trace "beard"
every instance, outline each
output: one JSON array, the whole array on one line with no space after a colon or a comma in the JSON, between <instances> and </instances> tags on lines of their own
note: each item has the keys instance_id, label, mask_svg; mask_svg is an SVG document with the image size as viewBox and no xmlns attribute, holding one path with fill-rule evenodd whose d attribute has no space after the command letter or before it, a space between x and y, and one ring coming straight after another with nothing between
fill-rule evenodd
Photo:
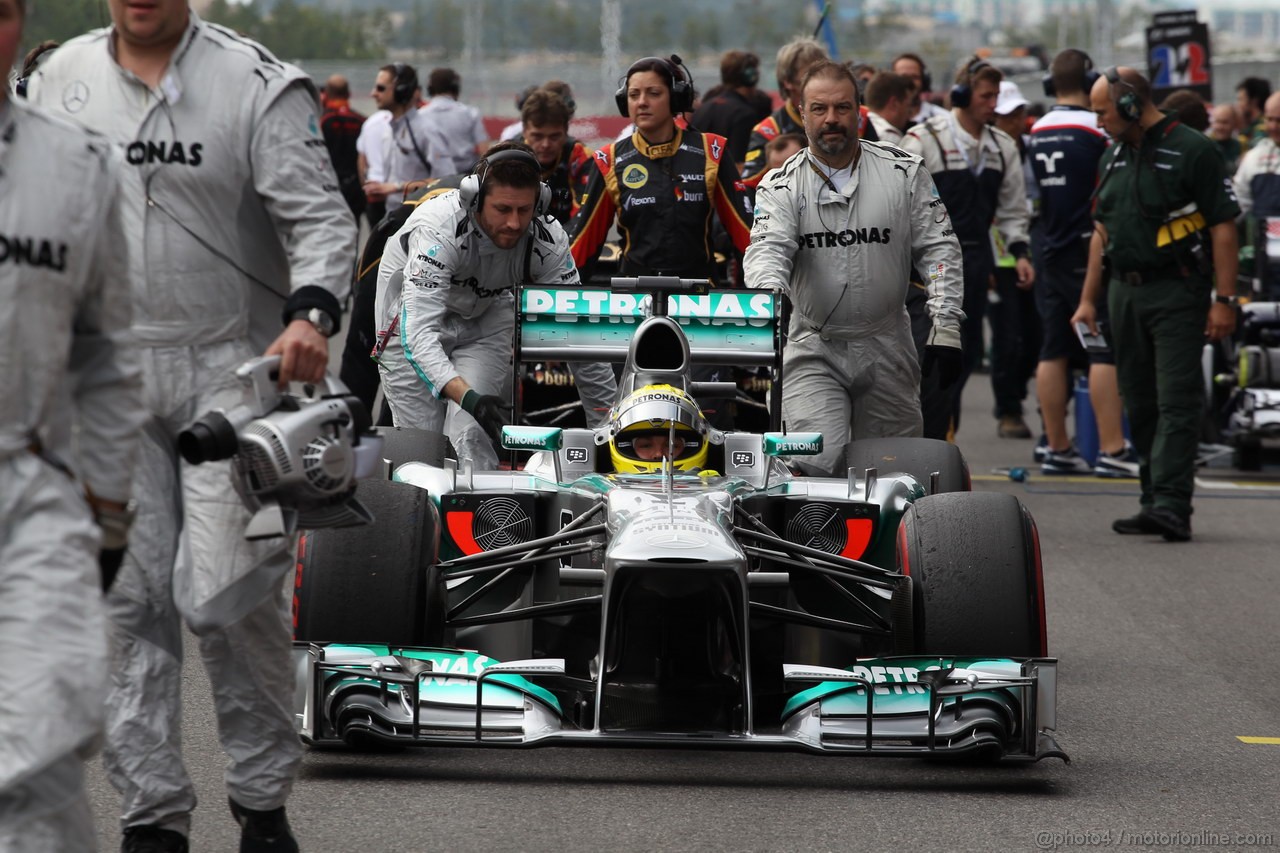
<instances>
[{"instance_id":1,"label":"beard","mask_svg":"<svg viewBox=\"0 0 1280 853\"><path fill-rule=\"evenodd\" d=\"M810 137L810 144L828 157L837 157L847 152L851 146L851 142L848 132L843 127L836 125L826 125L819 129L817 137ZM828 139L821 134L834 131L839 131L843 135L837 139Z\"/></svg>"}]
</instances>

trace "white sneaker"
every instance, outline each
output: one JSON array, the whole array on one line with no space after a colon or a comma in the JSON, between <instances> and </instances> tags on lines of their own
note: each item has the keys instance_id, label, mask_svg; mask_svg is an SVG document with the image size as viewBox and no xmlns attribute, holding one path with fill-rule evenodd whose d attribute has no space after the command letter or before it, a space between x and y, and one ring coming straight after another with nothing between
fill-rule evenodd
<instances>
[{"instance_id":1,"label":"white sneaker","mask_svg":"<svg viewBox=\"0 0 1280 853\"><path fill-rule=\"evenodd\" d=\"M1100 452L1094 470L1095 476L1107 478L1138 478L1140 460L1135 448L1130 442L1126 441L1122 453L1117 455L1112 455L1105 452Z\"/></svg>"},{"instance_id":2,"label":"white sneaker","mask_svg":"<svg viewBox=\"0 0 1280 853\"><path fill-rule=\"evenodd\" d=\"M1050 475L1093 474L1094 470L1084 458L1077 451L1073 445L1071 448L1065 451L1057 451L1049 450L1041 464L1041 474Z\"/></svg>"}]
</instances>

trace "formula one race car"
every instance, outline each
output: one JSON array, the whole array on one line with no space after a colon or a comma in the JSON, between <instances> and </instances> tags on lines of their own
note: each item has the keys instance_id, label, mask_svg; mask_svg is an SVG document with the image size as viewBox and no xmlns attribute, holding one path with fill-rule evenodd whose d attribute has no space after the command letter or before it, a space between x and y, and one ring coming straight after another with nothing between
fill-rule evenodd
<instances>
[{"instance_id":1,"label":"formula one race car","mask_svg":"<svg viewBox=\"0 0 1280 853\"><path fill-rule=\"evenodd\" d=\"M670 279L613 280L613 290L526 288L519 295L517 346L521 360L626 360L610 424L597 430L508 426L504 446L534 453L521 470L480 472L446 458L443 437L403 431L387 436L394 477L361 482L358 495L377 519L370 527L308 532L300 546L295 599L298 721L309 744L533 746L600 744L771 748L854 755L958 757L1031 761L1065 755L1055 742L1056 660L1047 658L1042 574L1037 529L1027 509L1011 494L969 492L968 468L954 445L922 439L880 439L850 444L840 471L826 477L799 476L791 465L821 451L820 434L719 432L709 425L693 400L722 391L691 380L691 365L710 362L768 366L774 373L774 417L780 392L781 322L778 297L764 291L693 291L707 283Z\"/></svg>"},{"instance_id":2,"label":"formula one race car","mask_svg":"<svg viewBox=\"0 0 1280 853\"><path fill-rule=\"evenodd\" d=\"M1210 441L1221 441L1231 448L1235 466L1243 470L1259 470L1269 454L1280 448L1280 302L1253 302L1241 306L1237 333L1233 339L1205 345L1202 360L1208 404L1206 438Z\"/></svg>"}]
</instances>

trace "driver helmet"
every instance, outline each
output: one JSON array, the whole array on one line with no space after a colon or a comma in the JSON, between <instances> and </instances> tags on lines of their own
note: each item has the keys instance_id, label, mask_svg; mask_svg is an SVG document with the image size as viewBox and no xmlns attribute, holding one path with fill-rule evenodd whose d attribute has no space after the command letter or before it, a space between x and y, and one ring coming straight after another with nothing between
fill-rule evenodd
<instances>
[{"instance_id":1,"label":"driver helmet","mask_svg":"<svg viewBox=\"0 0 1280 853\"><path fill-rule=\"evenodd\" d=\"M704 467L708 456L708 441L709 425L694 401L685 391L667 384L650 384L637 389L622 399L614 408L610 417L610 455L615 471L621 473L660 473L674 425L675 442L670 452L674 470L693 471Z\"/></svg>"}]
</instances>

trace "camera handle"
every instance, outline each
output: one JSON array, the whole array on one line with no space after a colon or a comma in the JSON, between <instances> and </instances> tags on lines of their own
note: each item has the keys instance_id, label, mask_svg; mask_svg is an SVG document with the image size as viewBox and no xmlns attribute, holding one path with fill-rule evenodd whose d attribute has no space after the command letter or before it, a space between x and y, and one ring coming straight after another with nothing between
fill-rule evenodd
<instances>
[{"instance_id":1,"label":"camera handle","mask_svg":"<svg viewBox=\"0 0 1280 853\"><path fill-rule=\"evenodd\" d=\"M281 355L255 357L236 369L236 377L248 388L250 393L246 403L256 418L265 416L277 408L283 395L278 386L279 371ZM339 396L349 393L344 383L337 377L326 372L322 385L305 387L313 387L321 389L321 393L312 395L296 394L300 399L317 399L321 397Z\"/></svg>"}]
</instances>

